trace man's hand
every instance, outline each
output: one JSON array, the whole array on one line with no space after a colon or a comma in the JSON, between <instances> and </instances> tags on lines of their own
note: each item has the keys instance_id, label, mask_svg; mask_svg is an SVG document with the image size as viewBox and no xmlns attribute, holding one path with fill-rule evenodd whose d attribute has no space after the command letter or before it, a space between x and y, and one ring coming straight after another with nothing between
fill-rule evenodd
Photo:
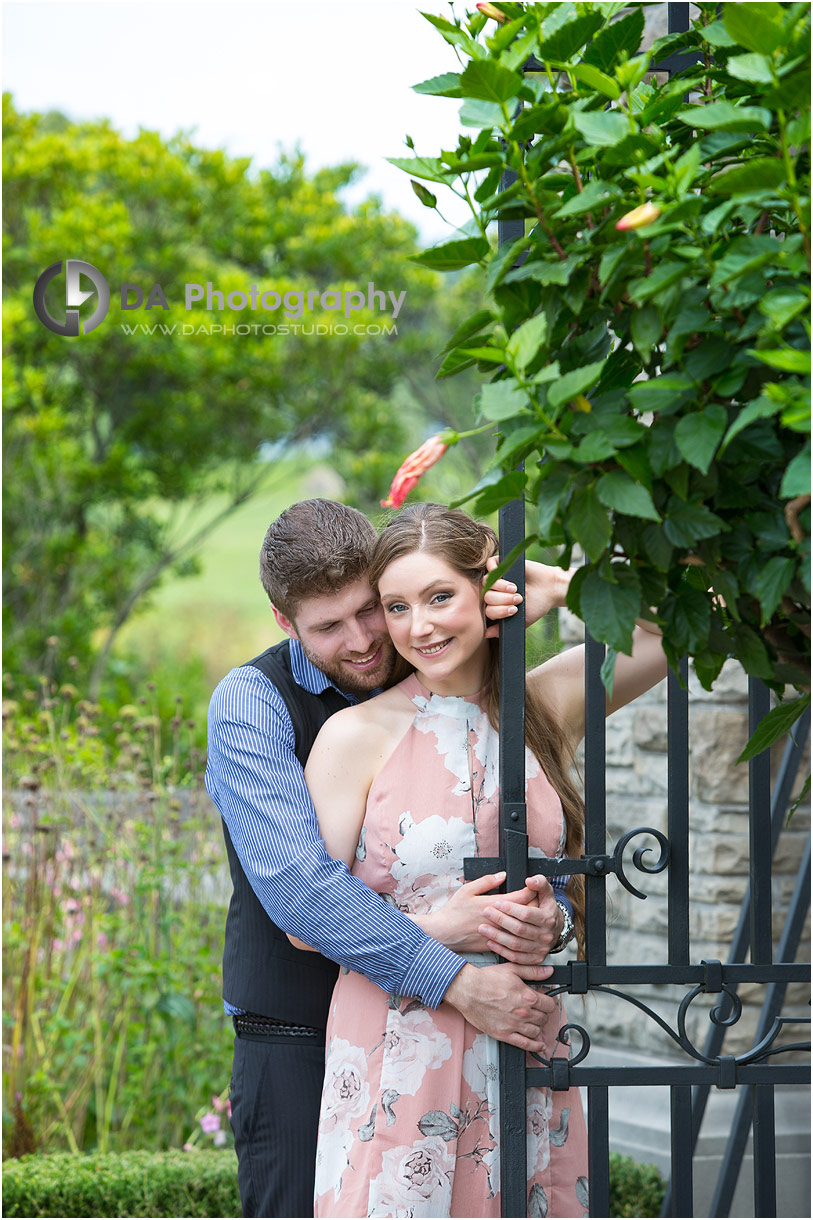
<instances>
[{"instance_id":1,"label":"man's hand","mask_svg":"<svg viewBox=\"0 0 813 1220\"><path fill-rule=\"evenodd\" d=\"M554 608L564 606L569 583L576 569L566 571L558 567L528 560L525 566L526 594L526 627L537 621ZM496 637L499 633L499 620L513 616L522 600L521 595L517 593L516 584L500 578L484 596L487 617L491 622L484 633L488 637ZM490 572L498 565L498 557L494 556L487 560L487 567Z\"/></svg>"},{"instance_id":2,"label":"man's hand","mask_svg":"<svg viewBox=\"0 0 813 1220\"><path fill-rule=\"evenodd\" d=\"M550 976L552 968L545 965L518 967L510 963L481 967L468 964L456 975L446 992L445 1001L451 1004L477 1029L497 1039L514 1045L525 1051L542 1052L545 1048L542 1033L545 1025L558 1011L557 1002L544 992L533 990L522 978L539 983Z\"/></svg>"},{"instance_id":3,"label":"man's hand","mask_svg":"<svg viewBox=\"0 0 813 1220\"><path fill-rule=\"evenodd\" d=\"M487 875L462 885L442 908L430 914L411 916L425 932L456 952L495 952L516 965L535 965L541 963L560 936L563 924L562 915L547 879L541 876L529 877L523 889L502 895L493 893L505 880L505 872Z\"/></svg>"}]
</instances>

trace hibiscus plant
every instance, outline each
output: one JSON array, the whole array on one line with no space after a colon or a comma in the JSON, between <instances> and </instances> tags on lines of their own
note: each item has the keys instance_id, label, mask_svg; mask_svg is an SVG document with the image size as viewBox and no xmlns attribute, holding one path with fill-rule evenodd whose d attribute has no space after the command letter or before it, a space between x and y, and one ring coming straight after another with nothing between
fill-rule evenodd
<instances>
[{"instance_id":1,"label":"hibiscus plant","mask_svg":"<svg viewBox=\"0 0 813 1220\"><path fill-rule=\"evenodd\" d=\"M458 147L426 155L397 158L426 207L437 207L437 186L453 191L469 204L473 218L449 240L420 254L419 263L444 272L479 265L488 307L476 312L445 343L439 378L476 366L485 379L474 406L496 437L492 466L464 500L476 516L521 496L527 506L525 545L554 546L564 567L578 547L586 559L570 586L568 605L609 648L608 682L615 651L630 651L634 618L643 614L659 622L672 665L689 653L701 683L709 690L728 655L777 690L809 690L810 525L809 272L810 7L807 3L703 3L689 32L670 35L641 52L647 5L607 3L499 4L457 17L426 16L457 56L457 67L415 86L418 93L461 99ZM785 729L810 701L805 693L779 706ZM496 243L496 219L517 222L513 240ZM658 63L682 54L678 74L657 71Z\"/></svg>"}]
</instances>

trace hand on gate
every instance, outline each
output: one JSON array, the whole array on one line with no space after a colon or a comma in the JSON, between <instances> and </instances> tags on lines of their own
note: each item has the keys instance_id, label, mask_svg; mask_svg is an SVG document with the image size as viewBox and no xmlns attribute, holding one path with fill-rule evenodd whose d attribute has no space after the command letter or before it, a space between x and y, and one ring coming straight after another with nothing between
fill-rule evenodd
<instances>
[{"instance_id":1,"label":"hand on gate","mask_svg":"<svg viewBox=\"0 0 813 1220\"><path fill-rule=\"evenodd\" d=\"M518 967L511 963L480 967L468 964L455 976L445 994L445 1001L451 1004L477 1029L497 1039L514 1045L525 1051L544 1052L552 1037L551 1031L546 1029L546 1023L558 1015L558 1003L545 992L534 990L527 982L542 982L550 976L552 968L546 965Z\"/></svg>"},{"instance_id":2,"label":"hand on gate","mask_svg":"<svg viewBox=\"0 0 813 1220\"><path fill-rule=\"evenodd\" d=\"M482 877L462 885L442 908L430 914L411 916L424 931L448 947L458 952L495 952L516 965L527 966L540 964L559 938L562 928L562 916L548 881L542 876L528 878L523 889L502 895L491 893L505 881L505 871Z\"/></svg>"}]
</instances>

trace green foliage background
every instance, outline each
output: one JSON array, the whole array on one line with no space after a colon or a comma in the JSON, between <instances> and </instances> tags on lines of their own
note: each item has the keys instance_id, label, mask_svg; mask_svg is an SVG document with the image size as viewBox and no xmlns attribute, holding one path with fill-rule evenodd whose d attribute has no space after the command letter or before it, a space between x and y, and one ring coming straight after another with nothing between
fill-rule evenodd
<instances>
[{"instance_id":1,"label":"green foliage background","mask_svg":"<svg viewBox=\"0 0 813 1220\"><path fill-rule=\"evenodd\" d=\"M810 536L809 269L810 10L808 4L723 4L703 4L690 32L669 36L641 54L644 5L573 3L529 5L506 3L500 25L478 13L454 20L427 17L458 56L458 68L415 86L422 93L463 99L457 148L393 161L416 179L453 190L471 204L468 229L418 257L420 265L444 271L477 265L490 300L450 337L439 378L472 368L488 378L477 399L481 419L493 423L496 446L490 470L466 497L476 515L524 494L529 512L528 539L559 547L563 566L578 546L588 560L571 584L568 605L611 650L629 652L634 618L655 615L672 663L688 652L704 685L710 687L728 654L781 692L787 682L805 689L809 681ZM518 239L495 250L490 228L497 217L523 222ZM690 65L671 80L652 71L659 59L686 53ZM646 227L618 230L618 222L646 202ZM423 202L433 208L436 196L423 184Z\"/></svg>"}]
</instances>

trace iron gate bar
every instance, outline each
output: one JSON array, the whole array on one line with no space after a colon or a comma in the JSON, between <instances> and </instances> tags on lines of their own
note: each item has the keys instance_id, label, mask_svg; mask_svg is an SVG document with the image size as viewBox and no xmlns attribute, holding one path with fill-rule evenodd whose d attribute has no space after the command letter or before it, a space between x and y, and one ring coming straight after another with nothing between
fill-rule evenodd
<instances>
[{"instance_id":1,"label":"iron gate bar","mask_svg":"<svg viewBox=\"0 0 813 1220\"><path fill-rule=\"evenodd\" d=\"M680 661L679 676L670 670L667 679L667 729L669 748L667 759L667 806L667 831L670 848L668 882L668 919L667 930L669 962L673 966L689 964L690 958L689 907L689 747L688 682L688 659L684 657Z\"/></svg>"},{"instance_id":2,"label":"iron gate bar","mask_svg":"<svg viewBox=\"0 0 813 1220\"><path fill-rule=\"evenodd\" d=\"M752 1096L750 1090L743 1089L740 1095L710 1211L712 1217L729 1216L753 1115ZM779 959L794 958L801 938L810 899L810 840L809 837L778 949ZM784 998L785 984L777 981L769 987L757 1030L757 1041L765 1036L779 1014Z\"/></svg>"},{"instance_id":3,"label":"iron gate bar","mask_svg":"<svg viewBox=\"0 0 813 1220\"><path fill-rule=\"evenodd\" d=\"M720 1068L714 1064L692 1063L688 1064L660 1064L652 1066L569 1066L569 1080L571 1087L617 1086L656 1087L670 1085L713 1085L719 1088ZM735 1086L772 1083L783 1085L794 1085L806 1082L803 1064L778 1064L767 1062L734 1064ZM552 1073L549 1067L528 1067L527 1074L529 1087L552 1088Z\"/></svg>"},{"instance_id":4,"label":"iron gate bar","mask_svg":"<svg viewBox=\"0 0 813 1220\"><path fill-rule=\"evenodd\" d=\"M609 1091L606 1082L588 1085L588 1104L587 1125L589 1134L588 1150L589 1215L609 1217ZM534 1071L529 1069L528 1076L533 1077Z\"/></svg>"},{"instance_id":5,"label":"iron gate bar","mask_svg":"<svg viewBox=\"0 0 813 1220\"><path fill-rule=\"evenodd\" d=\"M810 714L809 709L797 723L786 744L771 799L771 856L773 860L810 729ZM774 966L768 979L752 976L748 981L771 982L771 1010L778 1016L786 985L775 972L783 973L783 964L794 962L809 901L808 883L803 879L805 867L809 870L810 842L808 838L806 863L799 872L785 927L778 951L779 963ZM721 1168L711 1216L728 1216L745 1146L742 1141L739 1160L735 1153L740 1144L732 1144L733 1164L727 1153ZM742 902L738 924L732 941L729 963L744 963L749 941L750 913L750 883ZM725 1021L732 1010L732 1002L726 994L720 1005L721 1024L711 1023L703 1052L707 1059L716 1059L722 1048L726 1030ZM695 1088L693 1103L692 1150L695 1150L711 1086ZM662 1216L671 1215L671 1183L667 1188ZM795 981L807 981L808 969L805 965L802 977ZM750 1096L746 1123L751 1121ZM736 981L726 974L726 980L736 986ZM742 1121L739 1110L735 1127Z\"/></svg>"},{"instance_id":6,"label":"iron gate bar","mask_svg":"<svg viewBox=\"0 0 813 1220\"><path fill-rule=\"evenodd\" d=\"M770 791L770 751L766 749L749 761L749 830L752 892L750 922L751 962L771 964L773 951L772 925ZM772 1216L776 1215L775 1138L775 1119L773 1085L753 1086L753 1163L755 1216ZM760 679L750 678L748 714L749 737L755 732L760 722L770 710L770 691Z\"/></svg>"}]
</instances>

